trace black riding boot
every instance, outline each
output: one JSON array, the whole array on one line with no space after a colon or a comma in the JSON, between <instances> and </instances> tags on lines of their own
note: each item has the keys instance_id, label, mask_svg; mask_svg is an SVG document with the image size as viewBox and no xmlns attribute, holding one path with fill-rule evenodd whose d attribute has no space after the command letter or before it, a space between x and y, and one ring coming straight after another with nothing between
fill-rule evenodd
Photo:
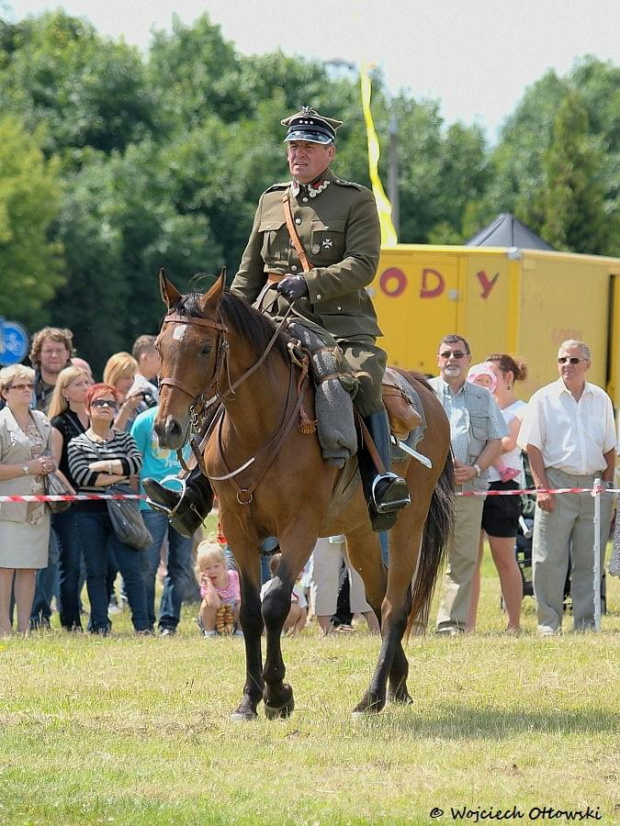
<instances>
[{"instance_id":1,"label":"black riding boot","mask_svg":"<svg viewBox=\"0 0 620 826\"><path fill-rule=\"evenodd\" d=\"M398 512L412 502L406 482L403 478L391 472L389 423L386 411L380 411L363 418L386 469L384 474L380 474L368 451L364 448L359 455L359 466L373 530L377 532L390 529L395 524Z\"/></svg>"},{"instance_id":2,"label":"black riding boot","mask_svg":"<svg viewBox=\"0 0 620 826\"><path fill-rule=\"evenodd\" d=\"M197 466L192 470L187 478L185 488L182 493L168 489L154 479L150 478L144 479L143 483L147 496L147 503L155 510L165 513L168 517L173 528L186 537L191 538L211 511L213 504L213 491L207 479Z\"/></svg>"}]
</instances>

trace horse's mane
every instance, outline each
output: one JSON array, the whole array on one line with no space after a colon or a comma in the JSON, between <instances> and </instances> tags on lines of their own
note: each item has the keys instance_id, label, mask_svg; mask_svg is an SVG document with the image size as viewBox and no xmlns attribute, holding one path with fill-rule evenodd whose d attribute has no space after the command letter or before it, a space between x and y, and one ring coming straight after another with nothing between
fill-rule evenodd
<instances>
[{"instance_id":1,"label":"horse's mane","mask_svg":"<svg viewBox=\"0 0 620 826\"><path fill-rule=\"evenodd\" d=\"M252 307L244 300L225 289L219 307L222 321L233 329L235 333L244 338L252 348L257 359L262 355L275 332L275 324L266 316L262 314ZM190 292L182 297L178 304L174 308L174 312L192 317L204 318L205 315L201 308L201 301L204 295L200 292ZM288 361L287 343L289 338L283 330L278 337L271 352L278 352L284 360Z\"/></svg>"}]
</instances>

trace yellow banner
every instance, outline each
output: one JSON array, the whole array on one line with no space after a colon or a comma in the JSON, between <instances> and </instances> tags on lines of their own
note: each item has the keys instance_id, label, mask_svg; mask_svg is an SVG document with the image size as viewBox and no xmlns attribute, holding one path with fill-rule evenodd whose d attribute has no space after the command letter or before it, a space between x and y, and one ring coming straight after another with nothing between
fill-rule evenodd
<instances>
[{"instance_id":1,"label":"yellow banner","mask_svg":"<svg viewBox=\"0 0 620 826\"><path fill-rule=\"evenodd\" d=\"M397 234L392 221L392 209L391 204L383 188L378 171L378 163L380 155L379 141L375 129L371 109L371 85L367 66L363 65L360 70L360 75L362 106L367 132L369 171L369 175L377 205L381 229L381 240L383 246L393 246L397 244Z\"/></svg>"}]
</instances>

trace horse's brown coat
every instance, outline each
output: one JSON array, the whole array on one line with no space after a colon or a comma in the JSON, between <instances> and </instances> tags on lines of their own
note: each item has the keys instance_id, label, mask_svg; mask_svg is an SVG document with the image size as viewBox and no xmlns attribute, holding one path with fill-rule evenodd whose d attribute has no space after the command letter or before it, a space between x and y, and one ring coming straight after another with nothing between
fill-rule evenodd
<instances>
[{"instance_id":1,"label":"horse's brown coat","mask_svg":"<svg viewBox=\"0 0 620 826\"><path fill-rule=\"evenodd\" d=\"M261 476L250 505L239 504L236 488L228 481L212 482L219 501L222 528L238 564L242 585L241 621L245 639L247 669L243 697L234 715L243 718L255 718L258 702L263 698L268 716L287 716L294 708L292 688L283 682L285 671L280 644L281 629L289 608L292 587L320 535L346 534L349 558L364 580L367 598L381 620L382 643L375 674L356 711L378 711L385 705L388 682L392 699L409 701L406 683L408 665L401 642L408 623L425 623L448 533L453 491L449 426L444 411L431 389L414 374L406 374L422 400L428 429L416 448L432 460L432 471L412 459L398 465L398 470L407 479L413 503L403 510L390 534L390 566L386 574L382 561L378 535L372 532L361 486L341 513L328 521L326 517L339 470L325 464L315 435L300 435L294 427L270 465L261 469L259 459L234 479L239 487L250 487ZM216 477L244 465L281 426L290 371L284 347L276 347L263 365L228 395L225 390L257 362L257 341L273 333L273 325L235 297L225 292L222 276L205 295L182 296L161 271L161 290L169 311L224 322L227 333L186 322L186 335L175 335L176 322L164 323L157 342L162 359L162 377L182 381L183 389L168 383L162 387L156 429L162 446L177 449L188 434L193 393L196 398L218 392L224 397L225 415L219 438L210 438L204 456L208 475ZM260 606L259 544L267 536L278 536L283 558L275 574L275 583ZM264 621L267 633L266 658L262 664L261 639ZM227 364L216 374L218 354L226 353ZM307 412L313 417L312 390L308 389Z\"/></svg>"}]
</instances>

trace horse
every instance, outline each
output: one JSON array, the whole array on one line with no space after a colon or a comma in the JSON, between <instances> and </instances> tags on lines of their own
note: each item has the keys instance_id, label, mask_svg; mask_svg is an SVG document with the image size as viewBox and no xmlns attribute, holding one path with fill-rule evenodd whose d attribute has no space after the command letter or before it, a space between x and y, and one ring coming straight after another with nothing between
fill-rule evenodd
<instances>
[{"instance_id":1,"label":"horse","mask_svg":"<svg viewBox=\"0 0 620 826\"><path fill-rule=\"evenodd\" d=\"M381 648L373 676L353 714L373 714L382 710L387 702L412 703L407 686L408 662L401 642L416 624L424 625L451 527L454 487L449 425L441 404L422 377L402 371L422 401L427 427L417 449L430 459L430 468L410 458L398 466L412 494L412 503L402 510L390 534L388 571L383 564L378 533L373 533L361 483L340 510L333 512L332 497L342 470L325 462L316 436L294 426L302 403L314 414L314 388L293 363L284 329L225 288L223 273L205 293L198 291L182 295L161 270L160 287L167 311L155 344L161 357L160 401L154 425L161 447L179 450L206 408L222 405L199 460L218 498L221 526L238 566L241 584L240 620L245 642L246 676L240 703L231 717L237 720L255 720L261 699L268 719L289 717L294 708L293 689L284 681L285 669L281 648L281 631L290 606L292 588L319 537L345 534L350 561L363 578L367 600L381 623ZM269 536L279 539L281 557L272 585L260 603L260 544ZM263 666L261 636L266 627L266 658Z\"/></svg>"}]
</instances>

